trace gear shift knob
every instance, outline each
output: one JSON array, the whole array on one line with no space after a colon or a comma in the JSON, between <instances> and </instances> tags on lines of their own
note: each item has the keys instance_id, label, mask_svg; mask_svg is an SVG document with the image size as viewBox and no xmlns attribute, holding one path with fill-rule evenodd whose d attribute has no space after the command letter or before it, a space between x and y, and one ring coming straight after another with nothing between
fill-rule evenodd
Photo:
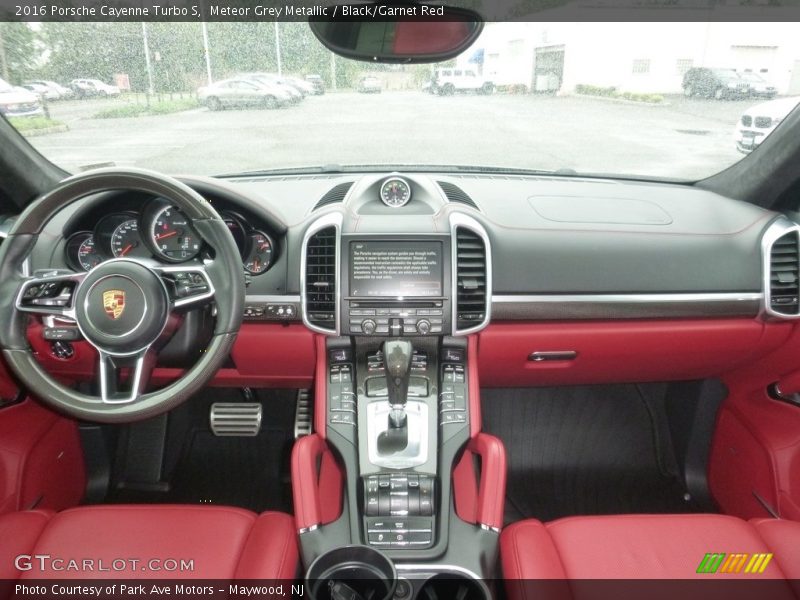
<instances>
[{"instance_id":1,"label":"gear shift knob","mask_svg":"<svg viewBox=\"0 0 800 600\"><path fill-rule=\"evenodd\" d=\"M394 410L403 412L406 405L413 350L412 344L405 340L388 340L383 344L384 366L387 382L387 390L389 402Z\"/></svg>"}]
</instances>

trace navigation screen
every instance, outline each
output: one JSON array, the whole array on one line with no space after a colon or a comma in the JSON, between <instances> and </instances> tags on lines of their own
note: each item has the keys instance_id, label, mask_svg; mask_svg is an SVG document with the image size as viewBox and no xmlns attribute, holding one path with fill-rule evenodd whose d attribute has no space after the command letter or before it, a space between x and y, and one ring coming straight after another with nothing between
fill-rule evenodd
<instances>
[{"instance_id":1,"label":"navigation screen","mask_svg":"<svg viewBox=\"0 0 800 600\"><path fill-rule=\"evenodd\" d=\"M442 295L442 242L384 242L351 242L350 247L350 296L355 297L437 297Z\"/></svg>"}]
</instances>

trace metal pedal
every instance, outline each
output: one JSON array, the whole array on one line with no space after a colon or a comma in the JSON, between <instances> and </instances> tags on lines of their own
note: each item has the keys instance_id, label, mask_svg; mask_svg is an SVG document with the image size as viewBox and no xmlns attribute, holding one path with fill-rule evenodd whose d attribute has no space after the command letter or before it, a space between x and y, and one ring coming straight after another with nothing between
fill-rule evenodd
<instances>
[{"instance_id":1,"label":"metal pedal","mask_svg":"<svg viewBox=\"0 0 800 600\"><path fill-rule=\"evenodd\" d=\"M312 430L312 419L313 415L312 404L310 394L310 390L304 389L300 389L297 395L294 434L295 439L311 434Z\"/></svg>"},{"instance_id":2,"label":"metal pedal","mask_svg":"<svg viewBox=\"0 0 800 600\"><path fill-rule=\"evenodd\" d=\"M210 411L210 425L212 433L216 436L234 436L249 437L256 436L260 431L262 420L262 404L253 402L239 403L223 402L225 403L212 403Z\"/></svg>"}]
</instances>

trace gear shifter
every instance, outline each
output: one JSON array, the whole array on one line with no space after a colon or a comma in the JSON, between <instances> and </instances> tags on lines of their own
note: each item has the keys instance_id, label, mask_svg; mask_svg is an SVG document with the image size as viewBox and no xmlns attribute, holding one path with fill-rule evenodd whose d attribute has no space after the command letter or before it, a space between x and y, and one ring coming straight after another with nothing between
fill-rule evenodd
<instances>
[{"instance_id":1,"label":"gear shifter","mask_svg":"<svg viewBox=\"0 0 800 600\"><path fill-rule=\"evenodd\" d=\"M394 453L404 450L408 442L408 436L406 406L413 350L412 344L407 340L387 340L383 345L384 367L386 376L388 400L391 408L388 420L388 430L379 435L378 446L381 453Z\"/></svg>"},{"instance_id":2,"label":"gear shifter","mask_svg":"<svg viewBox=\"0 0 800 600\"><path fill-rule=\"evenodd\" d=\"M392 410L389 418L391 427L397 428L405 426L406 422L405 408L408 390L413 349L412 344L405 340L389 340L383 344L384 366L387 382L388 397Z\"/></svg>"}]
</instances>

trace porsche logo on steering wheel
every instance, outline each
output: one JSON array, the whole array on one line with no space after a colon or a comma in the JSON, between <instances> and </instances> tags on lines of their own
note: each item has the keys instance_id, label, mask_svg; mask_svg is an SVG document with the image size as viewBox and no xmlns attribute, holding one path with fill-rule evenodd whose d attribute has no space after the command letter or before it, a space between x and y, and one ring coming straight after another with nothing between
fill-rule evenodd
<instances>
[{"instance_id":1,"label":"porsche logo on steering wheel","mask_svg":"<svg viewBox=\"0 0 800 600\"><path fill-rule=\"evenodd\" d=\"M115 289L103 291L103 304L106 314L111 318L115 320L119 318L123 314L125 307L125 291Z\"/></svg>"}]
</instances>

